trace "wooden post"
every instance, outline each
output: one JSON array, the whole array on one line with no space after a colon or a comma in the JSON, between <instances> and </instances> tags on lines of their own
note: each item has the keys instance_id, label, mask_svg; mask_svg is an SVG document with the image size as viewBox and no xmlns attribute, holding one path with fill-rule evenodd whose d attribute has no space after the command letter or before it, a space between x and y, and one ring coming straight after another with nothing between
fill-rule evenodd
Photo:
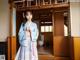
<instances>
[{"instance_id":1,"label":"wooden post","mask_svg":"<svg viewBox=\"0 0 80 60\"><path fill-rule=\"evenodd\" d=\"M38 3L40 7L40 0L38 0Z\"/></svg>"},{"instance_id":2,"label":"wooden post","mask_svg":"<svg viewBox=\"0 0 80 60\"><path fill-rule=\"evenodd\" d=\"M12 0L9 4L10 6L9 10L10 8L10 35L7 40L8 50L8 60L14 60L16 53L16 37L13 37L13 12L14 4Z\"/></svg>"},{"instance_id":3,"label":"wooden post","mask_svg":"<svg viewBox=\"0 0 80 60\"><path fill-rule=\"evenodd\" d=\"M8 60L14 60L16 55L16 37L8 37L7 41L8 47Z\"/></svg>"},{"instance_id":4,"label":"wooden post","mask_svg":"<svg viewBox=\"0 0 80 60\"><path fill-rule=\"evenodd\" d=\"M45 1L43 0L43 5L45 5Z\"/></svg>"},{"instance_id":5,"label":"wooden post","mask_svg":"<svg viewBox=\"0 0 80 60\"><path fill-rule=\"evenodd\" d=\"M52 0L48 0L50 1L50 6L52 2Z\"/></svg>"},{"instance_id":6,"label":"wooden post","mask_svg":"<svg viewBox=\"0 0 80 60\"><path fill-rule=\"evenodd\" d=\"M31 6L31 1L27 1L27 7Z\"/></svg>"},{"instance_id":7,"label":"wooden post","mask_svg":"<svg viewBox=\"0 0 80 60\"><path fill-rule=\"evenodd\" d=\"M53 44L54 42L54 12L52 10L52 26L53 30L52 28L53 32ZM54 56L54 46L52 46L53 47L52 50L53 48L52 52Z\"/></svg>"},{"instance_id":8,"label":"wooden post","mask_svg":"<svg viewBox=\"0 0 80 60\"><path fill-rule=\"evenodd\" d=\"M59 1L55 0L55 4L57 4L57 2Z\"/></svg>"},{"instance_id":9,"label":"wooden post","mask_svg":"<svg viewBox=\"0 0 80 60\"><path fill-rule=\"evenodd\" d=\"M36 0L36 7L38 5L38 1Z\"/></svg>"},{"instance_id":10,"label":"wooden post","mask_svg":"<svg viewBox=\"0 0 80 60\"><path fill-rule=\"evenodd\" d=\"M25 7L25 0L23 0L23 7Z\"/></svg>"}]
</instances>

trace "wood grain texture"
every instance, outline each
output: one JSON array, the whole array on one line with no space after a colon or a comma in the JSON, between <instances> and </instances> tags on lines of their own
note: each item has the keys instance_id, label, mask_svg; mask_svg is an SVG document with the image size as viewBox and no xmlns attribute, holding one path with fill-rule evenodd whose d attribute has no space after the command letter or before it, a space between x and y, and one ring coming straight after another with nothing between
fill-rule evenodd
<instances>
[{"instance_id":1,"label":"wood grain texture","mask_svg":"<svg viewBox=\"0 0 80 60\"><path fill-rule=\"evenodd\" d=\"M55 12L54 15L54 36L64 36L64 19L63 12Z\"/></svg>"},{"instance_id":2,"label":"wood grain texture","mask_svg":"<svg viewBox=\"0 0 80 60\"><path fill-rule=\"evenodd\" d=\"M16 37L8 37L7 43L8 45L8 60L14 60L14 59L16 55Z\"/></svg>"},{"instance_id":3,"label":"wood grain texture","mask_svg":"<svg viewBox=\"0 0 80 60\"><path fill-rule=\"evenodd\" d=\"M39 60L54 60L54 56L52 55L39 55Z\"/></svg>"},{"instance_id":4,"label":"wood grain texture","mask_svg":"<svg viewBox=\"0 0 80 60\"><path fill-rule=\"evenodd\" d=\"M70 58L68 57L54 57L54 60L70 60Z\"/></svg>"},{"instance_id":5,"label":"wood grain texture","mask_svg":"<svg viewBox=\"0 0 80 60\"><path fill-rule=\"evenodd\" d=\"M70 44L68 43L70 43L68 39L68 37L60 36L54 36L54 43L53 41L54 47L54 56L65 57L70 57L70 46L69 48Z\"/></svg>"},{"instance_id":6,"label":"wood grain texture","mask_svg":"<svg viewBox=\"0 0 80 60\"><path fill-rule=\"evenodd\" d=\"M74 50L73 54L74 52L74 60L80 60L80 37L73 37Z\"/></svg>"}]
</instances>

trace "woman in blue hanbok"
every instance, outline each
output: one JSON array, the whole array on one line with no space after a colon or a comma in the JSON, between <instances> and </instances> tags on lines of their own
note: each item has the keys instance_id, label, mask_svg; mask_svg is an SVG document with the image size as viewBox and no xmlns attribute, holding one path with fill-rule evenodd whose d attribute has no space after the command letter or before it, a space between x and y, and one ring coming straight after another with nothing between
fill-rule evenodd
<instances>
[{"instance_id":1,"label":"woman in blue hanbok","mask_svg":"<svg viewBox=\"0 0 80 60\"><path fill-rule=\"evenodd\" d=\"M26 16L27 20L25 24L23 22L21 25L19 32L19 39L20 47L17 53L15 60L38 60L37 46L37 40L39 33L38 34L38 29L36 23L32 22L32 13L29 11L27 11Z\"/></svg>"}]
</instances>

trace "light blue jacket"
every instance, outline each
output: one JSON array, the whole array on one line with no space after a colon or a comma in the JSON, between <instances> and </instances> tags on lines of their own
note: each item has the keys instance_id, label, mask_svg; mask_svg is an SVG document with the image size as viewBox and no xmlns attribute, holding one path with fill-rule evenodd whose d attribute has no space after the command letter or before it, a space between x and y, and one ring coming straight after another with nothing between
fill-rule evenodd
<instances>
[{"instance_id":1,"label":"light blue jacket","mask_svg":"<svg viewBox=\"0 0 80 60\"><path fill-rule=\"evenodd\" d=\"M31 35L31 40L32 42L36 42L39 34L37 26L37 24L33 22L32 21L30 25ZM25 24L24 27L22 22L18 35L19 37L19 42L22 46L23 43L21 42L27 39L26 38L25 31L24 31L28 25L29 24Z\"/></svg>"}]
</instances>

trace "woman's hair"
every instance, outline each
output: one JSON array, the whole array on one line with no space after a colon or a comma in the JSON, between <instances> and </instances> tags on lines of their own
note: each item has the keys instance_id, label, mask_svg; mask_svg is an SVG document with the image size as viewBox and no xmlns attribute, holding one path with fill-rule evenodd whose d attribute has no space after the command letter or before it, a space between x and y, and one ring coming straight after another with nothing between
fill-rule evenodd
<instances>
[{"instance_id":1,"label":"woman's hair","mask_svg":"<svg viewBox=\"0 0 80 60\"><path fill-rule=\"evenodd\" d=\"M25 11L23 13L23 23L22 21L23 25L24 26L27 21L26 15L28 15L28 12L30 12L31 15L32 13L32 11Z\"/></svg>"},{"instance_id":2,"label":"woman's hair","mask_svg":"<svg viewBox=\"0 0 80 60\"><path fill-rule=\"evenodd\" d=\"M26 11L26 15L28 15L28 12L31 14L32 14L32 11L28 11Z\"/></svg>"}]
</instances>

